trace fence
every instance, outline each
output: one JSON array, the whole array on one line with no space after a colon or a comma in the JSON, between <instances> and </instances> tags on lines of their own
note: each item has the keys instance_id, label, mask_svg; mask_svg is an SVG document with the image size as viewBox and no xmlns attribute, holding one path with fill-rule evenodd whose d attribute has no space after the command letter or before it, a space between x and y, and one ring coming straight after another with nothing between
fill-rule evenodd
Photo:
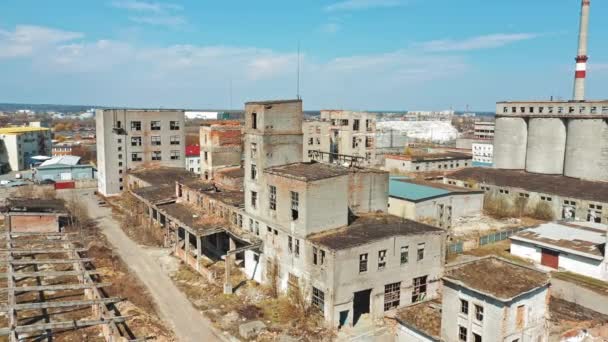
<instances>
[{"instance_id":1,"label":"fence","mask_svg":"<svg viewBox=\"0 0 608 342\"><path fill-rule=\"evenodd\" d=\"M467 250L494 243L508 239L511 236L519 232L528 228L529 227L522 227L498 232L482 236L477 239L470 240L464 241L459 241L452 244L448 245L448 254L460 254Z\"/></svg>"}]
</instances>

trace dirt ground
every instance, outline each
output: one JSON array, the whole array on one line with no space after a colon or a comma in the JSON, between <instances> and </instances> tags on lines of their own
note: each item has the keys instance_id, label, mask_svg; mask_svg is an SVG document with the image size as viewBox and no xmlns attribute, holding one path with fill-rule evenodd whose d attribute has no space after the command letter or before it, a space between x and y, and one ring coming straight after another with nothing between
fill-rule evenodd
<instances>
[{"instance_id":1,"label":"dirt ground","mask_svg":"<svg viewBox=\"0 0 608 342\"><path fill-rule=\"evenodd\" d=\"M333 335L331 331L323 326L323 320L321 316L311 312L304 314L293 305L293 300L284 295L274 299L270 294L271 290L252 281L248 281L241 272L233 270L232 282L236 289L234 295L224 295L221 285L210 282L191 268L176 259L172 258L177 265L163 267L169 270L173 269L172 278L181 291L185 293L196 308L204 312L218 329L229 332L232 336L239 337L238 328L240 324L256 320L262 321L267 327L266 331L257 336L256 341L275 341L282 335L288 335L302 341L330 341ZM222 272L224 268L223 261L214 264L210 267L224 277Z\"/></svg>"},{"instance_id":2,"label":"dirt ground","mask_svg":"<svg viewBox=\"0 0 608 342\"><path fill-rule=\"evenodd\" d=\"M455 219L451 229L455 238L460 239L471 237L476 237L500 231L522 227L531 227L539 224L545 222L527 217L498 219L487 215L483 215L468 216Z\"/></svg>"},{"instance_id":3,"label":"dirt ground","mask_svg":"<svg viewBox=\"0 0 608 342\"><path fill-rule=\"evenodd\" d=\"M126 193L118 197L105 199L106 203L112 207L112 214L115 220L119 222L121 228L132 240L141 245L152 247L162 247L164 243L163 231L152 225L151 221L145 219L142 210L138 205L137 200L130 194Z\"/></svg>"},{"instance_id":4,"label":"dirt ground","mask_svg":"<svg viewBox=\"0 0 608 342\"><path fill-rule=\"evenodd\" d=\"M549 323L549 329L550 333L549 342L555 342L560 341L566 336L575 336L581 329L586 329L596 337L593 341L608 341L608 316L596 312L585 308L579 305L556 298L552 298L549 307L551 317Z\"/></svg>"}]
</instances>

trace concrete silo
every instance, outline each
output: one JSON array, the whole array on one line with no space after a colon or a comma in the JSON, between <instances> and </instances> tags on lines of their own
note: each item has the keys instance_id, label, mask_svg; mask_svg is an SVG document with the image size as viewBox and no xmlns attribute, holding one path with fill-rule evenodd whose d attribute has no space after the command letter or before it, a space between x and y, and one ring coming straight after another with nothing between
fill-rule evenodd
<instances>
[{"instance_id":1,"label":"concrete silo","mask_svg":"<svg viewBox=\"0 0 608 342\"><path fill-rule=\"evenodd\" d=\"M526 164L526 150L528 134L528 129L526 120L521 117L497 117L495 124L494 151L494 162L495 168L504 169L524 169Z\"/></svg>"},{"instance_id":2,"label":"concrete silo","mask_svg":"<svg viewBox=\"0 0 608 342\"><path fill-rule=\"evenodd\" d=\"M604 119L570 119L568 123L568 129L564 173L565 176L599 181L608 181L608 120Z\"/></svg>"},{"instance_id":3,"label":"concrete silo","mask_svg":"<svg viewBox=\"0 0 608 342\"><path fill-rule=\"evenodd\" d=\"M526 172L549 174L563 174L564 160L566 145L566 126L563 118L529 118L526 162Z\"/></svg>"}]
</instances>

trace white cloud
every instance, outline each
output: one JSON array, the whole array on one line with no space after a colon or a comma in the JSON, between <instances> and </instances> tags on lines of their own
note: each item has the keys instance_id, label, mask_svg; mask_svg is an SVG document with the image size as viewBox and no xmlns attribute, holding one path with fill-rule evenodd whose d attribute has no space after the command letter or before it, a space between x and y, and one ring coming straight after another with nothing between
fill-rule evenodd
<instances>
[{"instance_id":1,"label":"white cloud","mask_svg":"<svg viewBox=\"0 0 608 342\"><path fill-rule=\"evenodd\" d=\"M442 52L463 51L467 51L501 47L516 42L533 39L539 36L539 34L531 33L526 33L508 34L501 33L497 34L494 34L478 36L461 40L443 39L445 40L436 40L414 44L414 46L423 50L431 52Z\"/></svg>"},{"instance_id":2,"label":"white cloud","mask_svg":"<svg viewBox=\"0 0 608 342\"><path fill-rule=\"evenodd\" d=\"M0 30L0 58L6 58L28 56L38 51L55 44L70 41L81 38L85 35L81 33L61 30L37 26L27 25L17 25L14 31L8 31Z\"/></svg>"},{"instance_id":3,"label":"white cloud","mask_svg":"<svg viewBox=\"0 0 608 342\"><path fill-rule=\"evenodd\" d=\"M376 8L385 8L396 7L404 5L406 1L400 0L345 0L326 6L325 10L330 12L335 11L349 11L369 9Z\"/></svg>"},{"instance_id":4,"label":"white cloud","mask_svg":"<svg viewBox=\"0 0 608 342\"><path fill-rule=\"evenodd\" d=\"M151 2L136 0L119 0L110 3L111 6L116 8L123 9L134 14L129 16L129 20L136 23L173 28L178 28L183 26L187 23L187 19L183 16L177 13L183 11L183 7L179 5L170 3Z\"/></svg>"}]
</instances>

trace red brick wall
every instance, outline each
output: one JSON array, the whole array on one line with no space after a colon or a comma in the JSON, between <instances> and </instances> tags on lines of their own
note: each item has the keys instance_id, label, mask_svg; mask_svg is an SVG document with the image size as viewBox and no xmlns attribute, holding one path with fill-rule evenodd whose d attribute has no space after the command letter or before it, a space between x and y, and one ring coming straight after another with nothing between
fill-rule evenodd
<instances>
[{"instance_id":1,"label":"red brick wall","mask_svg":"<svg viewBox=\"0 0 608 342\"><path fill-rule=\"evenodd\" d=\"M16 232L58 232L58 225L57 220L59 219L55 216L45 215L37 216L31 215L33 216L11 216L10 221L11 225L10 230Z\"/></svg>"}]
</instances>

